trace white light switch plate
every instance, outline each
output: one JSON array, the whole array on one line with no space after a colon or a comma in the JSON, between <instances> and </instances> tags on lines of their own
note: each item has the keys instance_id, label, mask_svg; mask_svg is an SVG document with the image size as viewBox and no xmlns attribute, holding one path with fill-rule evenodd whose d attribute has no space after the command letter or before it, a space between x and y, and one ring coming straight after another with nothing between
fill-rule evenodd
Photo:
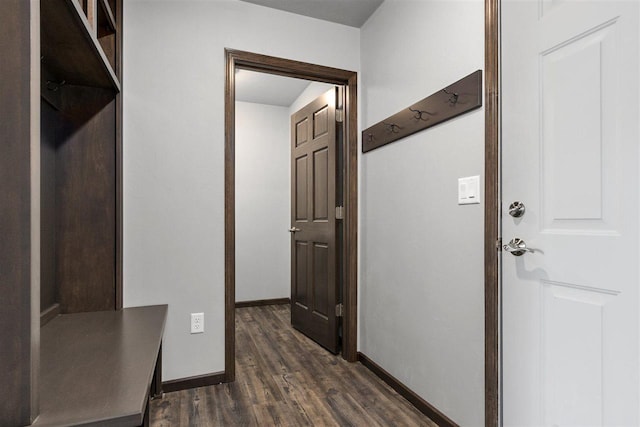
<instances>
[{"instance_id":1,"label":"white light switch plate","mask_svg":"<svg viewBox=\"0 0 640 427\"><path fill-rule=\"evenodd\" d=\"M458 178L458 205L473 204L480 204L480 176L471 176L471 177Z\"/></svg>"}]
</instances>

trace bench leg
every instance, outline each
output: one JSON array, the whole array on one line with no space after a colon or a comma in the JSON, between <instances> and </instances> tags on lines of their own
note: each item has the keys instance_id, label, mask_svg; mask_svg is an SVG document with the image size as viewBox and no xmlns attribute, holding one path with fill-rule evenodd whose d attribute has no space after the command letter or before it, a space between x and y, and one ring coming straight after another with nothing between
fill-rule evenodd
<instances>
[{"instance_id":1,"label":"bench leg","mask_svg":"<svg viewBox=\"0 0 640 427\"><path fill-rule=\"evenodd\" d=\"M155 398L162 397L162 344L161 342L157 358L156 364L150 387L150 392L147 398L147 402L142 427L149 427L150 421L150 400Z\"/></svg>"},{"instance_id":2,"label":"bench leg","mask_svg":"<svg viewBox=\"0 0 640 427\"><path fill-rule=\"evenodd\" d=\"M150 423L150 398L147 398L147 402L145 412L145 414L143 419L143 423L141 427L149 427Z\"/></svg>"},{"instance_id":3,"label":"bench leg","mask_svg":"<svg viewBox=\"0 0 640 427\"><path fill-rule=\"evenodd\" d=\"M150 393L152 398L162 397L163 392L162 391L162 345L161 343L157 359L157 361L152 382L151 387Z\"/></svg>"}]
</instances>

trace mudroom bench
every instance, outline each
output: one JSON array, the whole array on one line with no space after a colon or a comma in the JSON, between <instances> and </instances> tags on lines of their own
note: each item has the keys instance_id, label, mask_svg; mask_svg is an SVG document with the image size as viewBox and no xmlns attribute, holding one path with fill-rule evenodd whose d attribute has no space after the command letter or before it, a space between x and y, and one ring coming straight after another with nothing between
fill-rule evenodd
<instances>
[{"instance_id":1,"label":"mudroom bench","mask_svg":"<svg viewBox=\"0 0 640 427\"><path fill-rule=\"evenodd\" d=\"M167 313L167 305L126 308L114 311L102 311L59 315L45 325L41 331L40 414L32 426L56 426L87 425L130 426L148 425L150 397L161 394L161 373L162 339Z\"/></svg>"}]
</instances>

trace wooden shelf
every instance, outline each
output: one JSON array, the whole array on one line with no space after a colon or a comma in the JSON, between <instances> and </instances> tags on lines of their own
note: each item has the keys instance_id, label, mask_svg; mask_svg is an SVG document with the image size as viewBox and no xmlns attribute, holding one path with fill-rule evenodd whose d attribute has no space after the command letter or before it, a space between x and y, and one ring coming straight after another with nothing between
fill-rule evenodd
<instances>
[{"instance_id":1,"label":"wooden shelf","mask_svg":"<svg viewBox=\"0 0 640 427\"><path fill-rule=\"evenodd\" d=\"M81 7L75 0L41 0L41 51L44 66L59 79L64 81L68 84L112 89L120 92L120 83L103 50L93 33ZM101 7L108 6L107 2L100 1Z\"/></svg>"},{"instance_id":2,"label":"wooden shelf","mask_svg":"<svg viewBox=\"0 0 640 427\"><path fill-rule=\"evenodd\" d=\"M99 5L98 20L98 30L97 30L99 38L105 35L112 34L117 31L117 26L112 9L107 0L98 0Z\"/></svg>"}]
</instances>

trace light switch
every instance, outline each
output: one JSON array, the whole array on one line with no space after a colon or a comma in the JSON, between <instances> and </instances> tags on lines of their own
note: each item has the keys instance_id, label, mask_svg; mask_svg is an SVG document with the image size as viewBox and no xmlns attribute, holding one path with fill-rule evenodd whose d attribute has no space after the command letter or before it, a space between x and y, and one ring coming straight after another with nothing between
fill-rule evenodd
<instances>
[{"instance_id":1,"label":"light switch","mask_svg":"<svg viewBox=\"0 0 640 427\"><path fill-rule=\"evenodd\" d=\"M458 205L469 204L480 204L480 176L471 176L471 177L458 178Z\"/></svg>"}]
</instances>

